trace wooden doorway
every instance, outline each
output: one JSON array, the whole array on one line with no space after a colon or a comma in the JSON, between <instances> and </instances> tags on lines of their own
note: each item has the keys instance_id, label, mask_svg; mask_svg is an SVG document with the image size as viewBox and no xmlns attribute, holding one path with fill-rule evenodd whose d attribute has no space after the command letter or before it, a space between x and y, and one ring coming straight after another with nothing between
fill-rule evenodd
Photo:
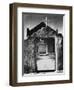
<instances>
[{"instance_id":1,"label":"wooden doorway","mask_svg":"<svg viewBox=\"0 0 74 90\"><path fill-rule=\"evenodd\" d=\"M48 38L37 38L37 42L36 47L37 51L36 49L36 63L37 67L36 65L37 69L36 67L38 73L39 72L52 72L56 70L56 61L55 48L55 38L54 37L50 37Z\"/></svg>"}]
</instances>

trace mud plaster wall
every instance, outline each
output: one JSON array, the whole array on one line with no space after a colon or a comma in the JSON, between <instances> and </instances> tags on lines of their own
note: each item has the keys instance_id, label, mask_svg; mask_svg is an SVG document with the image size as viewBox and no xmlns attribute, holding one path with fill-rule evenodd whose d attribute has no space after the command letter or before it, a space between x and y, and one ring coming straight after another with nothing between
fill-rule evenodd
<instances>
[{"instance_id":1,"label":"mud plaster wall","mask_svg":"<svg viewBox=\"0 0 74 90\"><path fill-rule=\"evenodd\" d=\"M35 39L37 37L47 37L47 38L52 36L55 37L56 37L56 31L55 33L48 28L43 28L39 30L38 31L33 33L32 36L31 36L26 40L24 40L24 73L31 73L36 72L36 67L35 54L35 44L37 43ZM60 50L60 46L59 48L56 50ZM58 51L57 53L61 52L62 51ZM47 31L47 29L48 29L48 30ZM58 46L57 45L57 47L58 47ZM59 59L59 58L58 57L58 59ZM59 65L60 65L60 64L59 63Z\"/></svg>"}]
</instances>

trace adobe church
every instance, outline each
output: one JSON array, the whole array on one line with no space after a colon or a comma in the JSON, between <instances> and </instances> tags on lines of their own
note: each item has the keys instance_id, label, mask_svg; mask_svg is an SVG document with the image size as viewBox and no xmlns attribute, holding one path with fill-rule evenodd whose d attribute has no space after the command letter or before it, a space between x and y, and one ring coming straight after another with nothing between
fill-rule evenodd
<instances>
[{"instance_id":1,"label":"adobe church","mask_svg":"<svg viewBox=\"0 0 74 90\"><path fill-rule=\"evenodd\" d=\"M36 26L30 30L31 29L27 28L27 38L28 39L24 40L24 73L28 74L31 73L36 73L51 72L58 72L63 71L63 38L62 34L58 33L58 30L54 30L44 22L39 23L37 26Z\"/></svg>"}]
</instances>

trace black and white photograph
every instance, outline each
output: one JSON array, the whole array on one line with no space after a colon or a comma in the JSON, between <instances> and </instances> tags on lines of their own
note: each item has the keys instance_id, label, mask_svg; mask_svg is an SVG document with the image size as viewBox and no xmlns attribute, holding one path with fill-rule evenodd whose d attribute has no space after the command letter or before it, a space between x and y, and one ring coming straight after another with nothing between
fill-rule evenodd
<instances>
[{"instance_id":1,"label":"black and white photograph","mask_svg":"<svg viewBox=\"0 0 74 90\"><path fill-rule=\"evenodd\" d=\"M16 3L15 3L10 5L10 50L10 85L15 86L37 85L48 84L71 83L72 83L72 7L68 6L52 5L28 4Z\"/></svg>"},{"instance_id":2,"label":"black and white photograph","mask_svg":"<svg viewBox=\"0 0 74 90\"><path fill-rule=\"evenodd\" d=\"M52 73L53 71L53 75L55 73L63 73L64 69L63 64L64 60L63 59L63 36L64 38L63 33L63 16L65 15L61 14L43 14L27 13L22 13L22 63L23 61L22 66L22 75L27 74L39 74L41 73L45 75L47 73Z\"/></svg>"}]
</instances>

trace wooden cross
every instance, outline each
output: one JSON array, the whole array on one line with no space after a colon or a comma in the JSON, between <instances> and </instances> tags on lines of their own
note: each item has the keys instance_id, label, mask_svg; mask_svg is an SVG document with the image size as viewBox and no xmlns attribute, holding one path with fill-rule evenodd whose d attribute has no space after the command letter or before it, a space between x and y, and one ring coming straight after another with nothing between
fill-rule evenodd
<instances>
[{"instance_id":1,"label":"wooden cross","mask_svg":"<svg viewBox=\"0 0 74 90\"><path fill-rule=\"evenodd\" d=\"M45 18L45 22L46 26L48 25L48 21L46 16Z\"/></svg>"}]
</instances>

